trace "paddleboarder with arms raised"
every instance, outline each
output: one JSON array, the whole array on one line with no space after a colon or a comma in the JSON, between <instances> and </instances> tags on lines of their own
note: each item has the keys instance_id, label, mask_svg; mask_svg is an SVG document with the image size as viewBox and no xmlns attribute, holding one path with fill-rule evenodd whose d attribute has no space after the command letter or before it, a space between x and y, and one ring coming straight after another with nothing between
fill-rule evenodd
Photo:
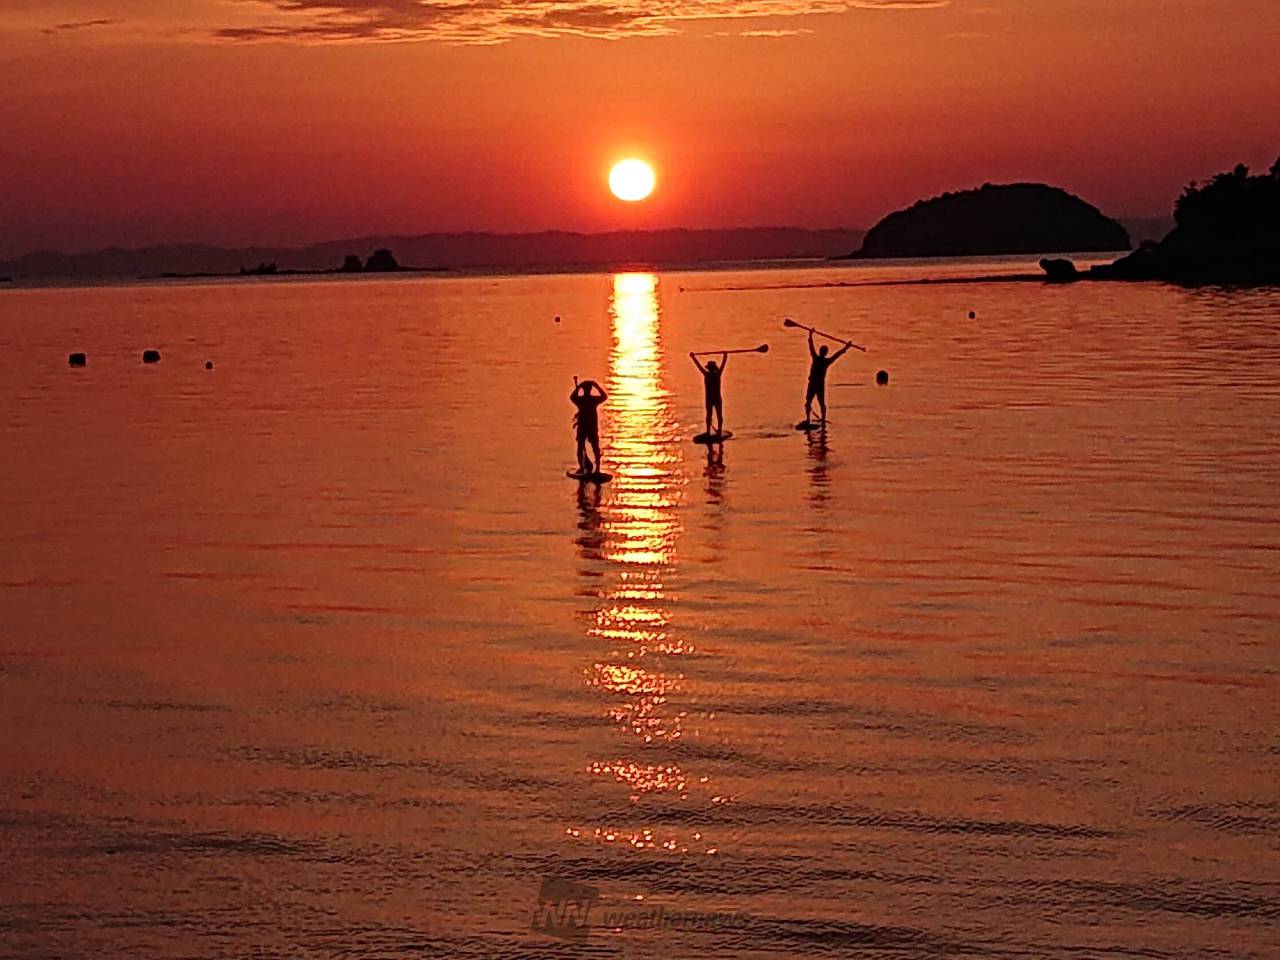
<instances>
[{"instance_id":1,"label":"paddleboarder with arms raised","mask_svg":"<svg viewBox=\"0 0 1280 960\"><path fill-rule=\"evenodd\" d=\"M818 402L821 414L821 423L827 420L827 408L825 398L826 377L829 368L854 345L847 340L844 346L833 355L828 356L829 348L825 345L815 349L814 340L814 331L810 329L808 335L808 345L811 358L805 401L805 422L812 422L812 407L814 400Z\"/></svg>"},{"instance_id":2,"label":"paddleboarder with arms raised","mask_svg":"<svg viewBox=\"0 0 1280 960\"><path fill-rule=\"evenodd\" d=\"M712 359L704 366L695 353L688 354L704 377L704 386L706 421L706 435L711 436L723 435L723 403L721 383L724 369L727 365L728 353L722 353L719 364ZM711 428L713 413L717 416L717 428L713 435Z\"/></svg>"}]
</instances>

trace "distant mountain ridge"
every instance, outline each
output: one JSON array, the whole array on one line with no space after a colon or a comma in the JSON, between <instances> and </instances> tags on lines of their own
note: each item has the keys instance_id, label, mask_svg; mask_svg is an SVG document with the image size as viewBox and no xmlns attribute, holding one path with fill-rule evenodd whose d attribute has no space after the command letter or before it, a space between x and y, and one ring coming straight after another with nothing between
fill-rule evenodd
<instances>
[{"instance_id":1,"label":"distant mountain ridge","mask_svg":"<svg viewBox=\"0 0 1280 960\"><path fill-rule=\"evenodd\" d=\"M1129 235L1132 245L1139 246L1146 241L1158 241L1164 238L1175 226L1175 221L1172 215L1157 216L1119 218L1119 222L1124 226Z\"/></svg>"},{"instance_id":2,"label":"distant mountain ridge","mask_svg":"<svg viewBox=\"0 0 1280 960\"><path fill-rule=\"evenodd\" d=\"M860 251L846 256L857 259L1022 254L1033 254L1068 251L1113 251L1130 249L1130 238L1125 228L1090 204L1060 188L1038 183L987 184L977 189L949 193L919 202L886 216L867 233Z\"/></svg>"},{"instance_id":3,"label":"distant mountain ridge","mask_svg":"<svg viewBox=\"0 0 1280 960\"><path fill-rule=\"evenodd\" d=\"M691 263L715 261L826 258L837 257L863 240L864 231L854 229L763 228L677 229L596 233L553 231L525 234L468 232L394 236L381 235L324 242L302 247L251 247L232 249L209 245L175 244L128 249L116 247L86 253L34 252L7 262L0 261L0 275L34 279L123 278L158 277L167 274L233 274L259 264L277 264L284 270L324 270L340 268L347 256L381 248L391 249L400 263L413 268L440 269L513 268Z\"/></svg>"}]
</instances>

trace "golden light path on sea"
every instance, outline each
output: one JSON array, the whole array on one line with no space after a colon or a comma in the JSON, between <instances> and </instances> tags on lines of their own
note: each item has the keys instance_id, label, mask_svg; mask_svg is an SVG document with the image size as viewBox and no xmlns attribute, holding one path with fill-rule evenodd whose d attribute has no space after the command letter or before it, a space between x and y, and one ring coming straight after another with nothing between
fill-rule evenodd
<instances>
[{"instance_id":1,"label":"golden light path on sea","mask_svg":"<svg viewBox=\"0 0 1280 960\"><path fill-rule=\"evenodd\" d=\"M588 764L588 773L626 788L640 818L657 817L654 826L632 823L567 829L569 836L675 853L715 853L699 829L660 826L662 813L645 802L657 799L683 803L708 790L708 777L690 774L673 755L684 736L689 711L679 705L687 678L674 665L694 650L672 630L669 587L678 563L678 543L681 527L677 509L683 494L679 426L664 382L659 277L645 272L615 275L609 309L613 335L606 411L606 459L614 478L600 514L600 557L606 562L606 584L588 634L604 644L604 653L586 672L586 684L609 697L606 716L636 746L633 750Z\"/></svg>"}]
</instances>

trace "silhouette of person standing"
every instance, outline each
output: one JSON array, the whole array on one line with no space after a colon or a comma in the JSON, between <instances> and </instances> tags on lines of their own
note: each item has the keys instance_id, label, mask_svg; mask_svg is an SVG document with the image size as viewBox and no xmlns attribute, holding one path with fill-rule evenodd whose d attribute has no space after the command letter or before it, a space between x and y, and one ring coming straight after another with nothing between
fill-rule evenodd
<instances>
[{"instance_id":1,"label":"silhouette of person standing","mask_svg":"<svg viewBox=\"0 0 1280 960\"><path fill-rule=\"evenodd\" d=\"M713 436L711 428L713 413L717 416L717 428L714 435L723 434L723 403L721 383L724 369L727 365L728 354L722 353L719 365L713 360L703 365L692 351L689 355L704 377L704 385L706 420L706 433Z\"/></svg>"},{"instance_id":2,"label":"silhouette of person standing","mask_svg":"<svg viewBox=\"0 0 1280 960\"><path fill-rule=\"evenodd\" d=\"M569 398L578 410L573 420L576 430L577 456L580 472L587 474L599 472L602 460L600 449L598 408L607 398L607 394L594 380L587 380L576 384ZM589 442L595 455L594 464L586 455L586 446Z\"/></svg>"},{"instance_id":3,"label":"silhouette of person standing","mask_svg":"<svg viewBox=\"0 0 1280 960\"><path fill-rule=\"evenodd\" d=\"M827 418L827 409L825 397L826 376L829 368L851 348L853 343L849 342L832 356L828 356L829 348L825 345L815 351L814 334L810 329L808 343L811 360L805 400L805 421L812 422L812 406L814 399L818 401L823 423Z\"/></svg>"}]
</instances>

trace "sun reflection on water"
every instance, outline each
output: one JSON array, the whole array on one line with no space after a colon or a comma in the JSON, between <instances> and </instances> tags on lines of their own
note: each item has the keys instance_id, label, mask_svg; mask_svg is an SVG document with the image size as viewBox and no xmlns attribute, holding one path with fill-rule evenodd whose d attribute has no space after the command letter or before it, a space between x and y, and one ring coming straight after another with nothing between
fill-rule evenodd
<instances>
[{"instance_id":1,"label":"sun reflection on water","mask_svg":"<svg viewBox=\"0 0 1280 960\"><path fill-rule=\"evenodd\" d=\"M615 344L610 355L609 446L615 477L613 509L606 523L606 560L650 568L673 563L679 527L674 511L679 490L675 467L679 462L677 424L671 410L671 397L663 382L658 279L654 274L637 273L616 275L610 309Z\"/></svg>"},{"instance_id":2,"label":"sun reflection on water","mask_svg":"<svg viewBox=\"0 0 1280 960\"><path fill-rule=\"evenodd\" d=\"M606 454L614 478L598 514L600 537L589 541L594 556L605 563L605 577L588 633L601 643L602 654L586 672L586 684L605 696L607 717L634 747L619 755L590 763L587 772L625 789L633 805L650 804L661 798L695 802L709 792L708 777L691 774L677 757L691 713L680 705L689 683L677 660L694 652L673 627L669 586L676 578L680 524L677 509L683 496L679 427L664 380L659 281L654 274L632 273L615 275L609 309L613 333L604 434ZM672 853L714 853L700 832L684 827L631 823L565 830L570 837ZM715 804L720 798L703 797L704 802ZM645 806L645 816L661 814Z\"/></svg>"}]
</instances>

